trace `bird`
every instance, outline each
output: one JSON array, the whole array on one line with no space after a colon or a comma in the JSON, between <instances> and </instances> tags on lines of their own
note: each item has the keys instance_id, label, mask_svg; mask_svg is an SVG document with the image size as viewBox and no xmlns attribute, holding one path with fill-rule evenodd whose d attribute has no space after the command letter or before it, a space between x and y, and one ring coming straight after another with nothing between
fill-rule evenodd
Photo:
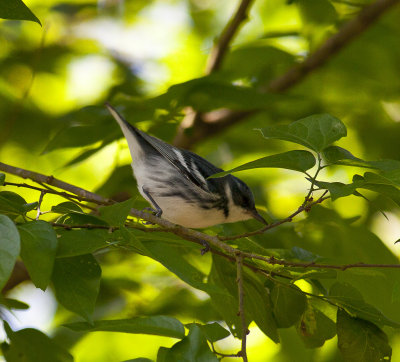
<instances>
[{"instance_id":1,"label":"bird","mask_svg":"<svg viewBox=\"0 0 400 362\"><path fill-rule=\"evenodd\" d=\"M127 141L131 156L133 173L136 179L139 192L152 206L151 210L157 216L187 228L207 228L218 224L229 223L247 220L253 218L268 226L267 221L260 215L255 206L255 201L251 190L242 180L230 174L217 178L209 178L210 176L224 171L195 153L171 145L138 129L126 121L111 104L105 103L107 108L120 127Z\"/></svg>"}]
</instances>

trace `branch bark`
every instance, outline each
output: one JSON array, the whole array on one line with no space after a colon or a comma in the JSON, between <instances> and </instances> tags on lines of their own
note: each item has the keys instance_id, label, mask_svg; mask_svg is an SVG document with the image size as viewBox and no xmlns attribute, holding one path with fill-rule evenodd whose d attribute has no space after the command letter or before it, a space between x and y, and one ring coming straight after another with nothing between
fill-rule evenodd
<instances>
[{"instance_id":1,"label":"branch bark","mask_svg":"<svg viewBox=\"0 0 400 362\"><path fill-rule=\"evenodd\" d=\"M352 19L342 26L338 32L324 42L315 52L311 54L302 62L294 66L286 73L270 82L266 88L268 92L284 92L298 84L312 72L320 68L336 54L370 26L383 14L396 5L399 4L400 0L378 0L360 11L357 16ZM192 148L195 143L199 142L208 137L213 136L229 127L242 121L257 112L256 110L252 111L241 111L217 110L197 117L196 121L192 125L188 124L183 124L185 131L179 130L175 139L174 144L179 147L186 148ZM189 127L191 132L187 132Z\"/></svg>"},{"instance_id":2,"label":"branch bark","mask_svg":"<svg viewBox=\"0 0 400 362\"><path fill-rule=\"evenodd\" d=\"M237 272L238 295L239 305L239 309L238 314L240 318L241 322L242 332L241 349L238 354L242 358L244 362L248 362L246 346L248 330L245 316L244 299L244 294L243 271L243 257L239 252L236 256Z\"/></svg>"},{"instance_id":3,"label":"branch bark","mask_svg":"<svg viewBox=\"0 0 400 362\"><path fill-rule=\"evenodd\" d=\"M178 236L183 239L202 245L206 242L211 245L210 251L234 262L239 255L244 259L257 259L271 265L280 265L289 267L300 268L334 269L344 271L351 268L400 268L400 264L368 264L364 263L342 264L327 264L294 262L242 251L232 247L222 240L233 240L263 233L286 222L292 221L293 217L304 211L308 210L314 205L323 201L327 198L323 194L319 199L315 201L302 206L288 217L271 224L264 228L256 231L230 237L216 236L206 234L202 232L177 225L149 213L134 209L131 209L131 215L160 226L161 228L145 230L140 227L133 227L142 231L169 232ZM35 172L0 163L0 170L12 174L38 182L43 183L47 181L52 185L65 191L72 193L85 200L100 205L110 205L116 202L96 194L52 177ZM22 278L18 278L13 274L7 286L7 290L11 289L21 282L28 279L27 274ZM100 228L92 224L82 225L74 225L54 224L55 227L74 228ZM261 268L250 263L242 263L254 271L269 272ZM22 270L19 265L16 269L16 274ZM60 192L59 196L66 197L64 192ZM36 191L42 191L42 188ZM114 227L108 227L110 230Z\"/></svg>"},{"instance_id":4,"label":"branch bark","mask_svg":"<svg viewBox=\"0 0 400 362\"><path fill-rule=\"evenodd\" d=\"M228 50L230 42L231 42L243 23L248 17L248 11L253 1L254 0L242 0L239 5L236 11L223 30L217 42L214 46L210 54L207 65L206 70L206 74L210 74L220 68L222 61L224 56Z\"/></svg>"},{"instance_id":5,"label":"branch bark","mask_svg":"<svg viewBox=\"0 0 400 362\"><path fill-rule=\"evenodd\" d=\"M218 40L214 45L209 56L206 68L206 74L210 74L218 70L221 66L224 57L229 49L229 45L239 30L241 26L248 17L248 12L252 4L253 0L241 0L241 1L237 9L223 30ZM202 117L202 114L190 108L188 108L184 119L179 126L174 142L178 146L185 138L186 129L191 128L201 128L204 124ZM182 146L185 148L189 148L189 146Z\"/></svg>"}]
</instances>

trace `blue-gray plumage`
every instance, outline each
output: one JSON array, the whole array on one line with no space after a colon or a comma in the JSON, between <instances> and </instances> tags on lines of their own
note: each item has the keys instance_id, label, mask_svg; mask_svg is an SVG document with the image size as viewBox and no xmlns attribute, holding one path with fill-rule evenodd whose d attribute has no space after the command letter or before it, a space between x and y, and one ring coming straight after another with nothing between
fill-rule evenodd
<instances>
[{"instance_id":1,"label":"blue-gray plumage","mask_svg":"<svg viewBox=\"0 0 400 362\"><path fill-rule=\"evenodd\" d=\"M254 218L266 224L268 224L256 210L253 194L247 185L239 179L231 175L227 175L221 178L207 179L212 175L223 171L195 153L175 147L136 128L130 124L110 105L105 104L120 126L127 140L131 155L133 172L137 182L139 191L142 195L153 207L158 215L172 222L186 227L201 228L223 223L235 222Z\"/></svg>"}]
</instances>

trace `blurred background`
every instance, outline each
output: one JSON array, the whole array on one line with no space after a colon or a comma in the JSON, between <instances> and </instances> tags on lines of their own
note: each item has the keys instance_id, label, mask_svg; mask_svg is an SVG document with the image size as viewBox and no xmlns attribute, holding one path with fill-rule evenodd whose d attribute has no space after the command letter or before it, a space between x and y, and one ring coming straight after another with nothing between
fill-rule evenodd
<instances>
[{"instance_id":1,"label":"blurred background","mask_svg":"<svg viewBox=\"0 0 400 362\"><path fill-rule=\"evenodd\" d=\"M105 100L120 106L126 118L166 141L172 142L187 106L192 105L203 111L225 108L252 109L245 98L225 100L224 95L210 96L214 81L243 85L262 93L270 81L282 74L314 50L371 1L364 0L256 0L249 15L224 60L221 69L195 88L185 83L179 88L171 86L204 76L208 56L216 39L237 7L238 1L178 0L46 0L27 0L26 4L42 22L42 27L33 22L0 20L0 161L55 177L105 196L121 200L132 196L137 198L135 207L141 208L147 205L138 195L129 165L130 157L126 143L114 122L103 107ZM348 127L348 137L338 143L358 157L371 160L400 158L400 10L397 5L320 68L280 96L265 94L265 105L257 103L258 113L216 134L210 134L192 147L196 152L220 167L228 169L263 156L292 149L293 145L265 139L255 129L278 123L288 123L315 113L329 113L341 119ZM188 286L154 261L137 255L111 251L99 256L103 271L102 291L96 311L99 317L144 314L171 314L186 322L215 320L219 318L210 308L208 295ZM32 326L47 332L71 349L76 361L117 361L137 357L155 358L159 346L170 346L176 342L169 338L99 332L78 336L57 326L73 317L56 303L51 290L44 293L27 283L13 290L11 296L29 303L32 307L9 318L13 328ZM346 230L341 242L350 243L362 232L365 238L379 238L396 259L400 256L400 246L393 243L400 238L400 210L394 202L365 192L370 202L358 197L344 198L330 204L328 219L346 220L357 218L351 230ZM287 216L301 204L307 191L307 181L300 175L291 171L269 169L243 172L239 175L254 191L259 209L266 211L271 219ZM318 350L307 350L292 330L283 330L282 344L276 346L254 326L249 337L249 357L251 361L338 361L335 337ZM289 230L304 234L302 241L290 233L270 238L271 247L286 245L308 246L321 254L334 245L335 234L323 241L324 228L309 230L301 224ZM322 180L349 182L356 169L338 167L323 172ZM239 342L228 338L216 344L221 351L234 352ZM395 362L400 360L400 335L390 331ZM209 255L193 262L206 273L210 265ZM387 297L375 290L363 291L379 304ZM39 195L34 192L20 191L29 202L37 201ZM53 204L56 197L46 196L43 209ZM396 320L396 308L386 311ZM215 227L214 232L225 232L224 227ZM240 224L227 232L241 231Z\"/></svg>"}]
</instances>

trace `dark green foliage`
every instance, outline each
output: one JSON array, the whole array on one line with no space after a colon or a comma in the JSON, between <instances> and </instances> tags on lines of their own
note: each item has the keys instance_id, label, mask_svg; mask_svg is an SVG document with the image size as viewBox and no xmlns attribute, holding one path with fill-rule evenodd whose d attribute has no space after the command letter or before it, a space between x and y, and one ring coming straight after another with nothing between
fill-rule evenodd
<instances>
[{"instance_id":1,"label":"dark green foliage","mask_svg":"<svg viewBox=\"0 0 400 362\"><path fill-rule=\"evenodd\" d=\"M40 21L32 12L23 2L22 0L8 0L0 2L0 18L7 19L23 20L27 20L36 22L41 25Z\"/></svg>"},{"instance_id":2,"label":"dark green foliage","mask_svg":"<svg viewBox=\"0 0 400 362\"><path fill-rule=\"evenodd\" d=\"M344 311L338 309L337 322L338 346L345 361L354 361L355 359L368 362L379 361L391 361L392 350L388 343L388 337L383 331L374 324L364 320L352 317Z\"/></svg>"},{"instance_id":3,"label":"dark green foliage","mask_svg":"<svg viewBox=\"0 0 400 362\"><path fill-rule=\"evenodd\" d=\"M276 80L305 59L371 1L291 0L254 2L248 21L229 45L219 70L204 76L205 55L224 27L229 3L193 1L155 2L150 1L100 2L89 0L82 2L27 3L46 25L56 15L57 24L42 32L41 28L29 22L1 21L0 36L0 161L60 178L118 202L110 206L86 205L82 200L45 194L37 221L39 192L8 185L18 179L0 172L0 288L5 286L15 266L25 265L31 282L40 289L53 288L58 308L49 337L32 327L13 332L13 311L29 309L28 303L5 296L0 297L0 315L12 325L3 324L7 336L1 345L5 361L72 361L71 350L83 361L79 351L86 349L94 355L109 344L113 354L119 349L112 344L132 335L125 348L131 353L122 359L135 362L164 361L218 361L211 344L224 353L226 339L243 338L246 328L250 328L248 339L249 351L257 328L274 343L280 343L269 359L276 361L388 361L398 350L400 295L400 268L363 267L357 263L398 264L398 242L393 248L376 233L377 210L389 216L383 228L391 229L400 204L399 41L399 8L393 8L335 55L329 54L324 63L276 94ZM226 242L237 249L270 258L271 263L250 257L244 258L243 282L245 329L240 318L235 255L199 254L203 246L167 232L137 230L148 226L129 216L131 208L141 209L149 205L139 196L120 130L103 105L108 100L135 126L171 143L177 140L177 130L189 108L203 114L208 122L186 122L183 134L193 141L189 146L218 166L230 170L211 177L247 170L246 181L254 192L257 206L271 224L299 209L304 211L278 226L256 235ZM72 30L101 19L131 28L149 21L158 5L187 11L185 25L180 24L179 46L159 60L150 59L151 67L160 61L166 78L149 86L146 82L147 56L132 59L82 33L78 37ZM73 73L71 66L95 55L112 67L109 83L89 102L68 99L65 85ZM0 0L0 19L40 21L21 0ZM251 232L261 227L255 220L218 226L203 231L211 235L229 236ZM140 333L151 339L152 355L143 353ZM317 350L334 337L338 340L338 349L332 353L332 344L322 351ZM349 265L355 268L324 269L314 264ZM158 52L160 45L146 38L147 46ZM270 353L260 344L259 359ZM314 205L326 190L322 205ZM400 237L393 231L391 244ZM105 360L115 357L105 352Z\"/></svg>"},{"instance_id":4,"label":"dark green foliage","mask_svg":"<svg viewBox=\"0 0 400 362\"><path fill-rule=\"evenodd\" d=\"M91 322L96 300L99 290L101 273L101 269L96 260L90 253L85 255L56 259L52 279L57 299L64 307L78 314L87 320Z\"/></svg>"},{"instance_id":5,"label":"dark green foliage","mask_svg":"<svg viewBox=\"0 0 400 362\"><path fill-rule=\"evenodd\" d=\"M19 231L21 238L21 257L24 263L27 268L33 283L39 288L45 290L50 281L51 276L58 243L56 233L53 229L50 224L40 220L24 223L19 227Z\"/></svg>"},{"instance_id":6,"label":"dark green foliage","mask_svg":"<svg viewBox=\"0 0 400 362\"><path fill-rule=\"evenodd\" d=\"M20 330L15 332L10 328L5 321L5 330L10 341L10 345L4 342L1 347L4 356L7 362L20 362L18 361L35 362L39 361L48 362L68 362L73 361L73 357L63 348L59 346L45 334L36 329L30 328Z\"/></svg>"},{"instance_id":7,"label":"dark green foliage","mask_svg":"<svg viewBox=\"0 0 400 362\"><path fill-rule=\"evenodd\" d=\"M5 215L0 215L0 266L0 289L2 289L8 280L10 276L17 258L19 254L20 250L20 237L17 229L13 222Z\"/></svg>"},{"instance_id":8,"label":"dark green foliage","mask_svg":"<svg viewBox=\"0 0 400 362\"><path fill-rule=\"evenodd\" d=\"M173 318L164 316L151 316L153 317L141 318L137 318L118 320L111 320L95 321L91 324L82 322L64 325L67 327L75 331L110 331L128 333L137 333L150 334L178 338L184 338L184 327L179 321Z\"/></svg>"}]
</instances>

